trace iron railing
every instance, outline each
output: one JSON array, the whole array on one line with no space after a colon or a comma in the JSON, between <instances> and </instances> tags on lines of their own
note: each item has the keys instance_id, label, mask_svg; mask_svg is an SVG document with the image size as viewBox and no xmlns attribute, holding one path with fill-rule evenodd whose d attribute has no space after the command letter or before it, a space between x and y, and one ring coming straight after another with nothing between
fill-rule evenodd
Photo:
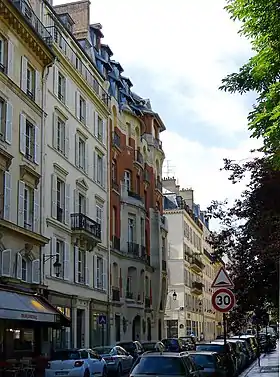
<instances>
[{"instance_id":1,"label":"iron railing","mask_svg":"<svg viewBox=\"0 0 280 377\"><path fill-rule=\"evenodd\" d=\"M82 230L90 234L96 238L100 240L101 240L101 225L99 224L95 221L85 215L81 213L73 213L75 214L71 214L71 229L74 230Z\"/></svg>"},{"instance_id":2,"label":"iron railing","mask_svg":"<svg viewBox=\"0 0 280 377\"><path fill-rule=\"evenodd\" d=\"M127 250L128 254L130 254L131 255L139 258L139 244L137 244L133 242L127 242Z\"/></svg>"},{"instance_id":3,"label":"iron railing","mask_svg":"<svg viewBox=\"0 0 280 377\"><path fill-rule=\"evenodd\" d=\"M128 196L133 197L133 198L138 200L142 202L143 202L143 200L141 196L137 193L131 190L128 190Z\"/></svg>"}]
</instances>

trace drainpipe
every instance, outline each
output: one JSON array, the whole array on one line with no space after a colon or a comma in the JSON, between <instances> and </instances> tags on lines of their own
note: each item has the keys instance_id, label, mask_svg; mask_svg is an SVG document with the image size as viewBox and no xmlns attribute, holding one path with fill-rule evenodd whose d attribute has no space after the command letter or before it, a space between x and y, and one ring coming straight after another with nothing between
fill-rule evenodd
<instances>
[{"instance_id":1,"label":"drainpipe","mask_svg":"<svg viewBox=\"0 0 280 377\"><path fill-rule=\"evenodd\" d=\"M111 144L110 142L111 138L111 131L109 119L108 118L107 127L107 221L109 221L109 225L107 222L107 239L108 251L107 274L108 280L107 287L107 311L108 315L107 322L107 340L108 344L111 344L110 340L111 332L111 318L110 320L111 312L111 304L110 306L111 298L111 276L110 271L111 261L111 257L110 234L110 228L111 222L110 224L111 214L110 204L111 184L111 158L110 160Z\"/></svg>"}]
</instances>

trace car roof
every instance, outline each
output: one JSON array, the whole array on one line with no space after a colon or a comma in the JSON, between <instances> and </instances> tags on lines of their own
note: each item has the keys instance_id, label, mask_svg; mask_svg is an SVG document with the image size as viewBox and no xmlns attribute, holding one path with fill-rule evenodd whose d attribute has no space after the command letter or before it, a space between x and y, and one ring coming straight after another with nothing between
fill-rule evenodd
<instances>
[{"instance_id":1,"label":"car roof","mask_svg":"<svg viewBox=\"0 0 280 377\"><path fill-rule=\"evenodd\" d=\"M142 341L141 344L155 343L158 343L162 341L150 340L152 341Z\"/></svg>"},{"instance_id":2,"label":"car roof","mask_svg":"<svg viewBox=\"0 0 280 377\"><path fill-rule=\"evenodd\" d=\"M198 343L197 346L204 345L213 345L211 344L217 345L221 345L221 343L217 341L211 341L213 342L202 343Z\"/></svg>"},{"instance_id":3,"label":"car roof","mask_svg":"<svg viewBox=\"0 0 280 377\"><path fill-rule=\"evenodd\" d=\"M218 353L217 352L207 351L188 351L188 354L192 354L207 355L218 355Z\"/></svg>"},{"instance_id":4,"label":"car roof","mask_svg":"<svg viewBox=\"0 0 280 377\"><path fill-rule=\"evenodd\" d=\"M162 356L177 357L187 356L188 354L188 352L174 353L176 352L150 352L148 351L141 355L141 357L146 356L144 357L149 357L154 356L158 357Z\"/></svg>"}]
</instances>

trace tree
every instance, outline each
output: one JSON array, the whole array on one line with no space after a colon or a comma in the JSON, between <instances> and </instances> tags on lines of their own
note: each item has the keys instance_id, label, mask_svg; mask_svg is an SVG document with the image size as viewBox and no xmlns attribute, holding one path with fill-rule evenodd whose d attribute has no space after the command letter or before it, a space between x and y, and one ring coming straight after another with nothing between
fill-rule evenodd
<instances>
[{"instance_id":1,"label":"tree","mask_svg":"<svg viewBox=\"0 0 280 377\"><path fill-rule=\"evenodd\" d=\"M234 283L234 289L237 299L237 307L240 312L254 312L256 308L263 307L279 309L279 266L280 244L280 202L279 198L280 188L280 171L274 169L269 158L256 158L241 164L236 163L230 160L224 159L224 169L230 172L229 178L234 184L249 174L250 179L246 189L242 194L240 199L235 200L234 204L231 208L227 203L214 201L208 209L209 216L218 219L221 225L221 231L211 234L210 241L214 250L214 257L219 258L226 255L230 261L228 267Z\"/></svg>"},{"instance_id":2,"label":"tree","mask_svg":"<svg viewBox=\"0 0 280 377\"><path fill-rule=\"evenodd\" d=\"M227 0L227 4L226 9L233 20L241 21L241 25L240 33L250 39L253 51L255 55L245 64L240 68L239 72L228 75L222 82L221 89L233 93L237 92L241 94L248 92L253 92L257 93L257 100L248 116L248 126L252 133L252 137L263 138L264 144L262 150L271 156L275 166L280 167L280 85L279 81L280 75L280 6L278 0Z\"/></svg>"}]
</instances>

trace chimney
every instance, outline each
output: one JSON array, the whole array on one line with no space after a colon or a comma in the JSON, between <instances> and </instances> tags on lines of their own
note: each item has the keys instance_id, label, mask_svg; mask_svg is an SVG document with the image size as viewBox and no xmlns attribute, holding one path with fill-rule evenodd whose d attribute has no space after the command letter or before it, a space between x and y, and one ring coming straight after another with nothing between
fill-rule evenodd
<instances>
[{"instance_id":1,"label":"chimney","mask_svg":"<svg viewBox=\"0 0 280 377\"><path fill-rule=\"evenodd\" d=\"M193 212L194 209L194 199L193 190L191 189L184 189L184 188L180 190L180 194L185 201L186 203Z\"/></svg>"},{"instance_id":2,"label":"chimney","mask_svg":"<svg viewBox=\"0 0 280 377\"><path fill-rule=\"evenodd\" d=\"M87 39L88 35L89 28L90 22L90 2L87 0L84 0L75 2L54 6L55 11L59 14L64 14L68 13L74 22L73 29L73 34L78 40L83 39Z\"/></svg>"},{"instance_id":3,"label":"chimney","mask_svg":"<svg viewBox=\"0 0 280 377\"><path fill-rule=\"evenodd\" d=\"M177 193L175 194L179 195L179 187L176 183L176 178L174 177L169 177L167 178L163 178L162 182L163 188L172 192L173 193Z\"/></svg>"}]
</instances>

